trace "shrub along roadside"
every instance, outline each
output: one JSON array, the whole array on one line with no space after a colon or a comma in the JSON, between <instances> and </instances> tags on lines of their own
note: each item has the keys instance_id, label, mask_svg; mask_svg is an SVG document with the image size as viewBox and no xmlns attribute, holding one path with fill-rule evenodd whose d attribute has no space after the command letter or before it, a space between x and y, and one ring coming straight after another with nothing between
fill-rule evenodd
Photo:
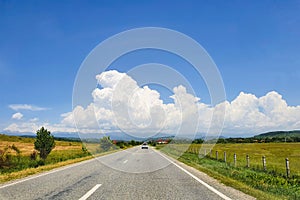
<instances>
[{"instance_id":1,"label":"shrub along roadside","mask_svg":"<svg viewBox=\"0 0 300 200\"><path fill-rule=\"evenodd\" d=\"M9 155L8 160L8 164L5 166L1 166L0 169L1 174L9 173L18 171L23 170L29 168L36 168L40 166L46 165L53 164L64 161L77 158L86 157L90 155L88 152L85 152L79 149L75 149L73 150L53 151L48 157L46 160L42 159L38 156L33 156L33 154L29 156L19 155Z\"/></svg>"},{"instance_id":2,"label":"shrub along roadside","mask_svg":"<svg viewBox=\"0 0 300 200\"><path fill-rule=\"evenodd\" d=\"M299 189L300 185L300 181L298 177L294 177L290 179L286 179L282 177L275 174L262 172L244 168L238 168L230 166L223 162L207 158L199 158L197 154L189 153L185 153L180 156L178 160L199 170L204 172L213 177L218 179L225 184L233 187L257 198L258 199L300 199L300 193ZM160 148L163 146L160 146L157 148L162 150L161 151L175 158L179 157L178 156L174 150L175 149L165 148Z\"/></svg>"}]
</instances>

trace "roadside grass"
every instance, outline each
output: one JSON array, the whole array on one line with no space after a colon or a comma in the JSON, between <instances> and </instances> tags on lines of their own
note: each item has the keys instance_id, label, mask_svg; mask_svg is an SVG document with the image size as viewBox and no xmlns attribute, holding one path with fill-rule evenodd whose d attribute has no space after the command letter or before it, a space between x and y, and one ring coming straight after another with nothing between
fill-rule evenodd
<instances>
[{"instance_id":1,"label":"roadside grass","mask_svg":"<svg viewBox=\"0 0 300 200\"><path fill-rule=\"evenodd\" d=\"M216 158L216 151L218 151L218 160L224 160L224 152L226 152L226 160L229 165L234 165L234 153L237 157L236 167L246 167L246 155L249 155L250 163L250 168L258 170L263 170L262 161L262 156L266 156L266 166L268 171L272 171L283 176L286 174L285 158L289 158L289 163L292 176L293 175L300 176L300 143L241 143L237 144L217 144L213 146L211 158ZM176 144L176 148L182 152L184 151L197 154L201 152L203 155L206 148L207 157L210 157L209 147L212 146L209 144Z\"/></svg>"},{"instance_id":2,"label":"roadside grass","mask_svg":"<svg viewBox=\"0 0 300 200\"><path fill-rule=\"evenodd\" d=\"M20 171L29 168L38 168L36 167L52 164L72 159L75 159L89 156L92 155L88 152L85 152L80 149L68 149L64 150L55 150L51 152L48 156L46 160L41 160L38 155L36 159L32 159L31 160L30 155L22 155L24 154L19 155L7 154L5 159L8 161L0 167L0 169L1 175L5 174Z\"/></svg>"},{"instance_id":3,"label":"roadside grass","mask_svg":"<svg viewBox=\"0 0 300 200\"><path fill-rule=\"evenodd\" d=\"M226 158L228 163L233 164L234 162L234 152L237 156L237 166L242 167L246 167L246 155L248 154L250 158L250 168L258 169L262 169L262 156L266 156L267 168L268 171L273 171L280 174L284 175L286 174L285 161L286 158L289 158L289 162L292 175L300 176L300 143L242 143L238 144L216 144L213 149L213 156L215 159L215 152L218 151L220 160L224 160L224 151L226 151ZM189 147L188 152L195 151L194 148L196 148L197 153L201 147L201 144L194 144ZM204 149L207 145L203 145Z\"/></svg>"},{"instance_id":4,"label":"roadside grass","mask_svg":"<svg viewBox=\"0 0 300 200\"><path fill-rule=\"evenodd\" d=\"M54 163L45 165L43 166L39 166L35 168L26 168L22 170L9 173L0 174L0 183L3 183L17 179L24 178L28 176L43 172L44 172L57 168L72 164L95 158L96 157L102 156L108 154L118 151L120 150L118 149L119 150L114 150L106 152L100 153L94 155L90 155L83 157L73 159L69 159L67 160Z\"/></svg>"},{"instance_id":5,"label":"roadside grass","mask_svg":"<svg viewBox=\"0 0 300 200\"><path fill-rule=\"evenodd\" d=\"M200 144L195 145L193 144L190 148L186 146L178 144L172 144L170 145L159 145L156 147L163 152L177 159L182 162L208 174L209 175L219 180L225 184L233 187L257 198L258 199L300 199L300 180L298 175L294 175L288 179L286 178L279 172L272 170L266 172L258 168L247 168L241 163L235 168L230 162L226 163L220 160L208 157L200 158L195 149ZM243 151L239 145L229 144L221 145L217 144L212 151L216 150L220 151L220 156L222 155L220 150L226 149L228 153L231 145L235 146L239 152ZM259 151L260 147L255 147L252 151ZM183 155L181 149L188 149ZM272 143L267 146L272 149ZM277 150L271 149L269 151L273 152ZM261 148L266 148L263 144ZM255 144L259 146L261 144ZM276 148L278 146L274 144Z\"/></svg>"},{"instance_id":6,"label":"roadside grass","mask_svg":"<svg viewBox=\"0 0 300 200\"><path fill-rule=\"evenodd\" d=\"M114 152L115 151L120 149L116 147L112 148L107 152L103 152L100 148L99 143L89 143L87 144L89 148L84 150L84 145L87 145L76 141L55 141L56 145L55 147L48 156L46 160L40 159L38 155L34 160L31 155L34 151L34 138L29 138L14 136L9 136L0 134L0 165L0 183L7 181L23 177L34 174L39 172L48 170L84 160ZM11 147L13 146L20 150L19 154L11 148L7 148L5 155L2 150L10 146Z\"/></svg>"}]
</instances>

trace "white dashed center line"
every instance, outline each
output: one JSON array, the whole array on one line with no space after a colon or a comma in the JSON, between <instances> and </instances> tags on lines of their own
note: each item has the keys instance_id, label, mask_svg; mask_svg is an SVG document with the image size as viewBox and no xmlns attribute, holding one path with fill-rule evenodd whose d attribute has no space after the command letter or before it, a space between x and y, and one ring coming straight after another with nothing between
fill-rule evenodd
<instances>
[{"instance_id":1,"label":"white dashed center line","mask_svg":"<svg viewBox=\"0 0 300 200\"><path fill-rule=\"evenodd\" d=\"M122 162L124 163L124 164L128 162L128 160L126 160Z\"/></svg>"},{"instance_id":2,"label":"white dashed center line","mask_svg":"<svg viewBox=\"0 0 300 200\"><path fill-rule=\"evenodd\" d=\"M78 200L85 200L93 194L101 185L102 184L98 184L96 185L83 196Z\"/></svg>"}]
</instances>

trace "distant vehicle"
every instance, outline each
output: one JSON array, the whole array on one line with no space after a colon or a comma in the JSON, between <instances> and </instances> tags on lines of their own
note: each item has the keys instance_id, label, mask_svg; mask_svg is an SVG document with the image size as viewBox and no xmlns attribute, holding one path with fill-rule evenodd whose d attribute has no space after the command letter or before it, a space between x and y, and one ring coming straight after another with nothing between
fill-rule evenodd
<instances>
[{"instance_id":1,"label":"distant vehicle","mask_svg":"<svg viewBox=\"0 0 300 200\"><path fill-rule=\"evenodd\" d=\"M148 149L148 144L145 142L144 142L141 147L141 149Z\"/></svg>"}]
</instances>

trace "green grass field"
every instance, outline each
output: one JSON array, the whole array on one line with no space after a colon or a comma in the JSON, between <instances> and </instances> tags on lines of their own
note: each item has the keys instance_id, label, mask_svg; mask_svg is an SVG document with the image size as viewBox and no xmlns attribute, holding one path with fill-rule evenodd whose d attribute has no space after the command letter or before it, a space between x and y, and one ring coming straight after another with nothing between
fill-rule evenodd
<instances>
[{"instance_id":1,"label":"green grass field","mask_svg":"<svg viewBox=\"0 0 300 200\"><path fill-rule=\"evenodd\" d=\"M224 152L226 152L226 159L229 164L233 165L234 161L234 154L238 155L237 156L237 166L242 167L246 167L246 155L249 155L250 164L250 168L262 169L262 156L266 156L266 162L267 170L274 171L278 173L284 174L286 173L285 160L287 158L289 159L290 169L292 175L300 175L300 143L243 143L241 144L217 144L213 147L212 152L212 157L216 159L216 151L218 151L218 156L219 160L224 160ZM207 149L208 156L210 156L210 153L206 145L197 144L193 144L188 148L188 152L198 153L201 147L203 149Z\"/></svg>"},{"instance_id":2,"label":"green grass field","mask_svg":"<svg viewBox=\"0 0 300 200\"><path fill-rule=\"evenodd\" d=\"M234 187L259 199L300 199L300 143L246 143L244 144L216 144L212 150L212 155L210 158L209 144L191 144L193 145L180 144L158 145L157 148L171 156L210 175L220 180L227 185ZM285 159L287 156L290 160L291 176L290 178L286 178L285 167ZM267 171L262 171L262 156L266 156L267 164ZM250 157L250 168L246 168L246 157L247 153ZM237 156L237 165L233 166L233 156L235 152ZM205 153L205 149L208 154L204 157L199 156L199 152ZM227 163L224 162L224 151L226 151ZM216 160L216 151L218 151L218 160Z\"/></svg>"}]
</instances>

